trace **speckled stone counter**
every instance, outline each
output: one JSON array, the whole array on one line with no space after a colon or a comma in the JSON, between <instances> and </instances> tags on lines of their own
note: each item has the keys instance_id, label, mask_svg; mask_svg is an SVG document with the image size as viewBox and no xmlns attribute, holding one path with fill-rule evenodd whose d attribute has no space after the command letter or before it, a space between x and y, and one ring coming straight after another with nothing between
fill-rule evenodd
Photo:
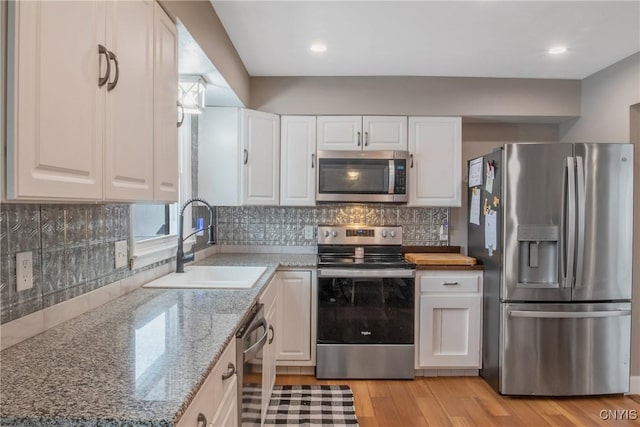
<instances>
[{"instance_id":1,"label":"speckled stone counter","mask_svg":"<svg viewBox=\"0 0 640 427\"><path fill-rule=\"evenodd\" d=\"M226 345L233 339L234 333L280 266L287 268L314 268L316 260L314 255L262 254L221 254L202 260L200 265L252 265L269 267L253 288L246 290L210 290L140 289L5 350L0 353L0 425L83 426L89 425L110 426L172 426L178 420L217 361Z\"/></svg>"}]
</instances>

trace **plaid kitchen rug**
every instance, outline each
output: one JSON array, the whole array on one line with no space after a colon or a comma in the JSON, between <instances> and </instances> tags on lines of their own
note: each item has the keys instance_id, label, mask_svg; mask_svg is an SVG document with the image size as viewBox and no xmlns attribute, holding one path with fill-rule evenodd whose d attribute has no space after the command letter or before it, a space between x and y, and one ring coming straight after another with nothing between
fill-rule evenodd
<instances>
[{"instance_id":1,"label":"plaid kitchen rug","mask_svg":"<svg viewBox=\"0 0 640 427\"><path fill-rule=\"evenodd\" d=\"M343 385L287 385L281 386L275 385L265 421L265 426L308 426L312 425L329 426L358 426L354 405L353 394L349 386Z\"/></svg>"}]
</instances>

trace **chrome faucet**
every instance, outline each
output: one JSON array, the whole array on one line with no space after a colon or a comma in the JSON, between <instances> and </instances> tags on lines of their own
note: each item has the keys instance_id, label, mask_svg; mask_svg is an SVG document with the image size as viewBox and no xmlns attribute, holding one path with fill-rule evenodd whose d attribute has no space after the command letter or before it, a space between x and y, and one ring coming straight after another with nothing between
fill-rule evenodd
<instances>
[{"instance_id":1,"label":"chrome faucet","mask_svg":"<svg viewBox=\"0 0 640 427\"><path fill-rule=\"evenodd\" d=\"M208 239L207 244L210 245L215 244L213 225L213 219L214 215L212 206L204 200L200 198L193 198L185 202L180 211L178 222L178 244L176 258L176 273L184 273L184 264L188 262L193 261L195 253L195 248L190 254L186 255L184 254L183 241L196 233L204 230L204 228L196 230L187 236L183 238L183 232L184 212L188 205L192 204L194 202L199 202L207 207L209 212L209 224L206 228L208 231Z\"/></svg>"}]
</instances>

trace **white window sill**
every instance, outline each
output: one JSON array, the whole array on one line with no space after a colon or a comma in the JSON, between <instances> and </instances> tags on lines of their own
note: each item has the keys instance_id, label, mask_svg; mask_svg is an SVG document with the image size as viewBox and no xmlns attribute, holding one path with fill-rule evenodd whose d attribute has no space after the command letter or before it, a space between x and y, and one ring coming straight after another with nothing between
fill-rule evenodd
<instances>
[{"instance_id":1,"label":"white window sill","mask_svg":"<svg viewBox=\"0 0 640 427\"><path fill-rule=\"evenodd\" d=\"M174 234L150 239L135 243L132 252L131 266L132 270L138 269L155 263L176 257L178 236ZM195 244L195 237L193 236L184 241L184 249L185 253L191 250L192 245Z\"/></svg>"}]
</instances>

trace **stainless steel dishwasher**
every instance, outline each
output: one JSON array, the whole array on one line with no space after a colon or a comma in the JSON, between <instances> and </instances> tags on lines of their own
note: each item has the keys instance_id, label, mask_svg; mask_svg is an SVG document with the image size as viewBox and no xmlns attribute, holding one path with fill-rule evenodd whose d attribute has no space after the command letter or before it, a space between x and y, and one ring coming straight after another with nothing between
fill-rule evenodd
<instances>
[{"instance_id":1,"label":"stainless steel dishwasher","mask_svg":"<svg viewBox=\"0 0 640 427\"><path fill-rule=\"evenodd\" d=\"M264 304L256 304L241 327L237 330L236 337L238 388L238 419L241 426L261 426L262 390L262 349L267 342L268 332L268 323L264 316Z\"/></svg>"}]
</instances>

